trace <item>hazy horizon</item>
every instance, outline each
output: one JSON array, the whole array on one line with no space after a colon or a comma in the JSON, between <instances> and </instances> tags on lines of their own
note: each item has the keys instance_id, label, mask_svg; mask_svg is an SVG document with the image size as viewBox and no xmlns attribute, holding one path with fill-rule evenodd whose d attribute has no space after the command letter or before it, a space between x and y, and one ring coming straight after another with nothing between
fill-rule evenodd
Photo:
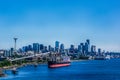
<instances>
[{"instance_id":1,"label":"hazy horizon","mask_svg":"<svg viewBox=\"0 0 120 80\"><path fill-rule=\"evenodd\" d=\"M68 48L71 44L78 45L82 42L86 42L86 39L90 39L91 44L95 45L103 50L110 51L116 51L116 52L120 51L120 37L119 33L120 27L120 1L116 0L5 0L1 0L0 3L0 27L1 31L0 38L1 36L0 43L0 49L7 49L14 46L14 43L13 38L16 37L18 38L17 44L17 48L19 48L25 45L31 44L35 42L47 45L52 45L54 48L54 44L56 40L61 42L61 43L65 44L65 48Z\"/></svg>"}]
</instances>

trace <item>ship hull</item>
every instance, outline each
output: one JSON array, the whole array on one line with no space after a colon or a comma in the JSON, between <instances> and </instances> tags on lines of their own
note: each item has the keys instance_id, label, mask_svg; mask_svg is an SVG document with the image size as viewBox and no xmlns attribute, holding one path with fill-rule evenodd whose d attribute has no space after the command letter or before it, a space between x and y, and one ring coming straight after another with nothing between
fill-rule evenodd
<instances>
[{"instance_id":1,"label":"ship hull","mask_svg":"<svg viewBox=\"0 0 120 80\"><path fill-rule=\"evenodd\" d=\"M48 67L51 68L55 68L60 67L69 66L70 64L70 62L58 62L48 61Z\"/></svg>"}]
</instances>

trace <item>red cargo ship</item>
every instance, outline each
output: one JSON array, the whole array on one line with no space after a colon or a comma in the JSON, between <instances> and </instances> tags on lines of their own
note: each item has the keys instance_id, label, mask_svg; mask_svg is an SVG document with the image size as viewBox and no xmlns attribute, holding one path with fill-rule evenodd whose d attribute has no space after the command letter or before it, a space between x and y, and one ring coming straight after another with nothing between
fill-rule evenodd
<instances>
[{"instance_id":1,"label":"red cargo ship","mask_svg":"<svg viewBox=\"0 0 120 80\"><path fill-rule=\"evenodd\" d=\"M48 67L51 68L61 67L65 66L69 66L70 64L70 62L60 62L48 61Z\"/></svg>"},{"instance_id":2,"label":"red cargo ship","mask_svg":"<svg viewBox=\"0 0 120 80\"><path fill-rule=\"evenodd\" d=\"M68 56L64 56L58 57L60 56L56 56L52 57L52 60L48 61L48 67L50 68L54 68L66 66L69 66L71 62L70 63L70 58Z\"/></svg>"}]
</instances>

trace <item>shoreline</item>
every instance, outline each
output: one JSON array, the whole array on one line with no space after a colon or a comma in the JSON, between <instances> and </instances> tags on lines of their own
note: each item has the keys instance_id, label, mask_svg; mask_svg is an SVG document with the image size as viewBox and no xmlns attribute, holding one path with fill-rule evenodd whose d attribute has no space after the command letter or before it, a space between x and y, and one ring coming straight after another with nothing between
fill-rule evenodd
<instances>
[{"instance_id":1,"label":"shoreline","mask_svg":"<svg viewBox=\"0 0 120 80\"><path fill-rule=\"evenodd\" d=\"M15 67L18 68L28 65L35 65L35 63L33 62L29 63L24 63L20 65L15 64L17 65L5 66L1 68L4 70L10 70ZM39 64L46 64L44 63L36 63Z\"/></svg>"},{"instance_id":2,"label":"shoreline","mask_svg":"<svg viewBox=\"0 0 120 80\"><path fill-rule=\"evenodd\" d=\"M1 68L4 70L10 70L14 67L20 68L21 67L28 65L35 65L35 62L32 62L28 63L24 63L20 65L15 64L17 65L5 66ZM86 61L89 61L87 59L85 60L81 59L79 60L71 60L71 62ZM39 64L47 64L47 62L38 62L40 63L36 63Z\"/></svg>"},{"instance_id":3,"label":"shoreline","mask_svg":"<svg viewBox=\"0 0 120 80\"><path fill-rule=\"evenodd\" d=\"M29 63L24 63L20 65L14 64L16 65L6 66L0 68L4 71L5 70L13 70L11 69L15 67L18 68L23 67L29 65L35 65L36 63L35 62L31 62ZM89 61L87 60L79 59L81 60L71 60L71 62L75 62L84 61ZM8 76L4 73L1 73L0 76L1 77L5 77ZM47 64L47 62L40 62L36 64L38 65L43 64Z\"/></svg>"}]
</instances>

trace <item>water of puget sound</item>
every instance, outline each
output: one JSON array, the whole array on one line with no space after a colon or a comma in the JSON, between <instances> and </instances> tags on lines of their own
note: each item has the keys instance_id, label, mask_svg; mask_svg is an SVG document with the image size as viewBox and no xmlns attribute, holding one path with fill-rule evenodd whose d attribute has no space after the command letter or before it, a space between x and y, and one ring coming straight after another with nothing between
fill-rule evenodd
<instances>
[{"instance_id":1,"label":"water of puget sound","mask_svg":"<svg viewBox=\"0 0 120 80\"><path fill-rule=\"evenodd\" d=\"M41 64L36 67L33 66L35 65L29 65L16 69L18 70L18 74L14 75L15 74L12 74L11 70L7 70L4 72L8 75L5 77L0 78L0 80L120 80L120 59L112 59L110 60L96 60L80 61L76 61L72 62L70 66L66 67L63 67L51 69L47 67L47 64Z\"/></svg>"}]
</instances>

